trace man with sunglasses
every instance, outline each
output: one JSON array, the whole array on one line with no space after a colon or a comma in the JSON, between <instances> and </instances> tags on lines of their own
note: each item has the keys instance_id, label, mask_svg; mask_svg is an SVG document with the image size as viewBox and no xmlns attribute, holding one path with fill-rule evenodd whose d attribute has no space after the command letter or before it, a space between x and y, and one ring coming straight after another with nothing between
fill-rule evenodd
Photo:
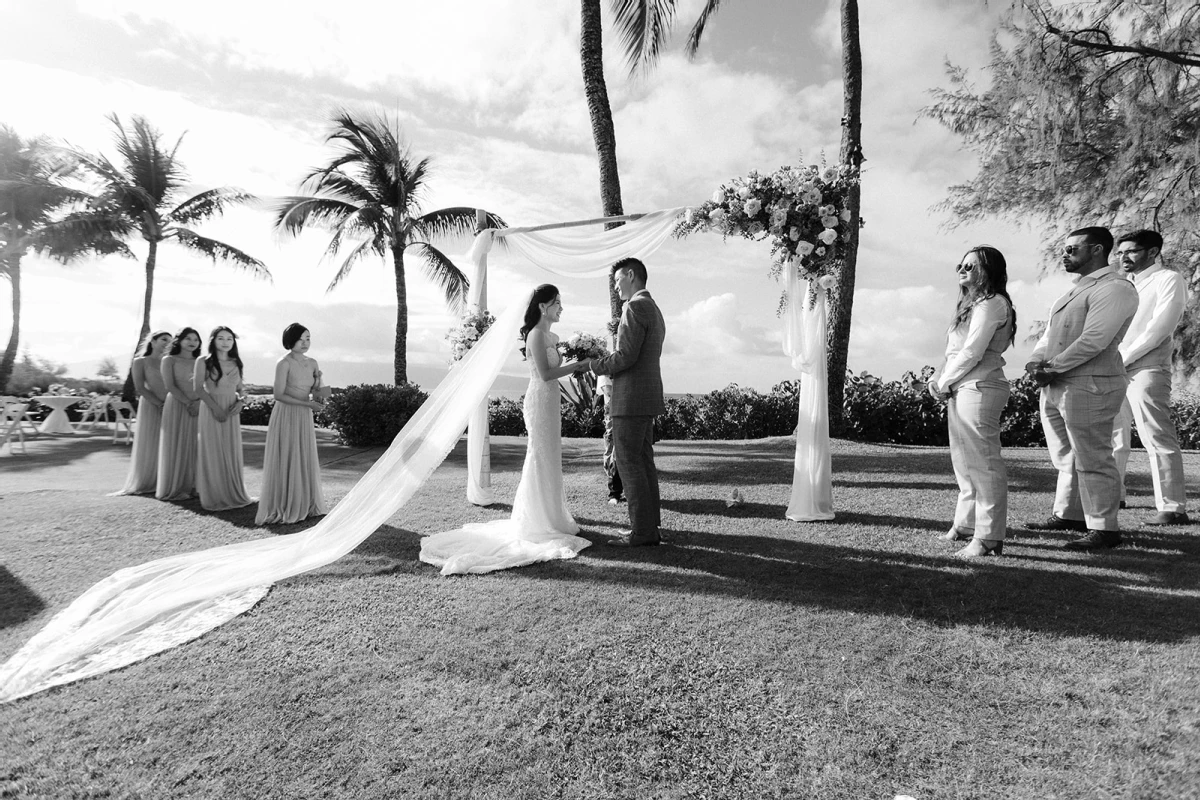
<instances>
[{"instance_id":1,"label":"man with sunglasses","mask_svg":"<svg viewBox=\"0 0 1200 800\"><path fill-rule=\"evenodd\" d=\"M1150 459L1157 514L1147 525L1187 524L1182 453L1176 428L1170 416L1173 334L1183 317L1187 300L1186 281L1182 275L1157 263L1163 244L1161 234L1150 230L1139 230L1118 238L1115 252L1118 262L1138 293L1139 307L1119 348L1128 376L1126 398L1118 415L1114 432L1114 452L1120 480L1120 498L1125 498L1124 479L1132 441L1132 426L1134 422Z\"/></svg>"},{"instance_id":2,"label":"man with sunglasses","mask_svg":"<svg viewBox=\"0 0 1200 800\"><path fill-rule=\"evenodd\" d=\"M1119 479L1112 447L1113 422L1125 398L1125 367L1118 348L1138 307L1138 292L1107 263L1114 239L1105 227L1087 227L1071 232L1062 251L1062 264L1067 273L1078 276L1074 287L1052 305L1048 324L1025 369L1041 388L1040 411L1050 456L1059 473L1052 515L1046 521L1026 523L1027 528L1038 531L1068 531L1080 534L1065 544L1068 549L1090 551L1115 547L1122 543L1118 523Z\"/></svg>"}]
</instances>

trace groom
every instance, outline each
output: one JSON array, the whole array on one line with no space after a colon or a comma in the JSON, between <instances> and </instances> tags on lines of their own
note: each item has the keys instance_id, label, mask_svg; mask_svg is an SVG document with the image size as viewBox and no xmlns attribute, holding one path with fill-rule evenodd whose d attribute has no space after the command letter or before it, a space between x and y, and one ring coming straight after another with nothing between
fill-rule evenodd
<instances>
[{"instance_id":1,"label":"groom","mask_svg":"<svg viewBox=\"0 0 1200 800\"><path fill-rule=\"evenodd\" d=\"M636 258L625 258L612 265L612 276L619 295L625 302L617 334L617 343L614 353L592 362L592 370L597 376L610 375L613 380L611 406L616 462L624 487L632 530L607 543L613 547L658 546L660 518L659 487L653 452L654 417L665 411L660 365L660 358L665 337L665 327L662 315L646 288L647 272L645 265Z\"/></svg>"}]
</instances>

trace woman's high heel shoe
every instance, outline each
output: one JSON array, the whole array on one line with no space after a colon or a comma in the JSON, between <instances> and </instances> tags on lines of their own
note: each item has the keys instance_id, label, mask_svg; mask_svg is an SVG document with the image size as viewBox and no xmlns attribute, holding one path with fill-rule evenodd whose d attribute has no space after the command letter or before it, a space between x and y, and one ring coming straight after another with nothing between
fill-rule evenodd
<instances>
[{"instance_id":1,"label":"woman's high heel shoe","mask_svg":"<svg viewBox=\"0 0 1200 800\"><path fill-rule=\"evenodd\" d=\"M971 538L969 535L952 526L949 531L944 534L938 535L940 539L948 541L956 541L965 540Z\"/></svg>"},{"instance_id":2,"label":"woman's high heel shoe","mask_svg":"<svg viewBox=\"0 0 1200 800\"><path fill-rule=\"evenodd\" d=\"M955 554L957 558L968 559L989 556L999 556L1003 554L1003 548L1004 542L1001 540L986 540L973 538L969 544Z\"/></svg>"}]
</instances>

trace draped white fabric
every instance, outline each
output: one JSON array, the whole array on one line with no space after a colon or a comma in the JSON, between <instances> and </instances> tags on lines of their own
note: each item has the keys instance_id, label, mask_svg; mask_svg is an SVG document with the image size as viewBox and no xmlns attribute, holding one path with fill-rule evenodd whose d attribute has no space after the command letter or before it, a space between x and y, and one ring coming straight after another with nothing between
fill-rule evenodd
<instances>
[{"instance_id":1,"label":"draped white fabric","mask_svg":"<svg viewBox=\"0 0 1200 800\"><path fill-rule=\"evenodd\" d=\"M197 637L244 612L264 596L273 582L328 564L351 551L403 506L450 452L511 351L524 315L520 302L505 312L462 361L458 362L369 471L323 520L307 531L287 536L277 536L169 557L118 571L91 588L55 617L0 668L0 702L6 702L55 686L121 667Z\"/></svg>"},{"instance_id":2,"label":"draped white fabric","mask_svg":"<svg viewBox=\"0 0 1200 800\"><path fill-rule=\"evenodd\" d=\"M798 411L797 437L791 498L784 516L795 521L833 520L832 479L828 418L826 349L827 291L818 284L811 287L816 296L810 306L810 283L799 277L798 270L790 265L786 268L788 302L784 325L784 352L792 358L792 365L802 373Z\"/></svg>"},{"instance_id":3,"label":"draped white fabric","mask_svg":"<svg viewBox=\"0 0 1200 800\"><path fill-rule=\"evenodd\" d=\"M489 424L488 419L489 398L486 393L468 421L468 458L467 501L475 505L487 506L497 502L491 485ZM481 237L477 237L470 254L473 269L468 300L469 306L478 311L487 311L487 250L474 247ZM482 237L490 244L490 237Z\"/></svg>"}]
</instances>

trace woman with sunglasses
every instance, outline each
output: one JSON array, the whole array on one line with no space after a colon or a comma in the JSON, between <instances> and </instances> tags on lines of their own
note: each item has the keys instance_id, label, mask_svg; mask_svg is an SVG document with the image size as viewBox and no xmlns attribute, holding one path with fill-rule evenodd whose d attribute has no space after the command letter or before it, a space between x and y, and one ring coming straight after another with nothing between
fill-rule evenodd
<instances>
[{"instance_id":1,"label":"woman with sunglasses","mask_svg":"<svg viewBox=\"0 0 1200 800\"><path fill-rule=\"evenodd\" d=\"M994 247L983 245L968 250L956 268L959 295L955 313L948 330L945 363L928 385L931 394L946 401L951 458L960 490L953 525L942 537L950 542L970 538L970 543L956 554L964 559L1001 554L1006 533L1007 507L1007 477L1000 446L1000 418L1010 393L1001 353L1012 345L1016 329L1016 313L1006 289L1007 271L1004 256Z\"/></svg>"}]
</instances>

